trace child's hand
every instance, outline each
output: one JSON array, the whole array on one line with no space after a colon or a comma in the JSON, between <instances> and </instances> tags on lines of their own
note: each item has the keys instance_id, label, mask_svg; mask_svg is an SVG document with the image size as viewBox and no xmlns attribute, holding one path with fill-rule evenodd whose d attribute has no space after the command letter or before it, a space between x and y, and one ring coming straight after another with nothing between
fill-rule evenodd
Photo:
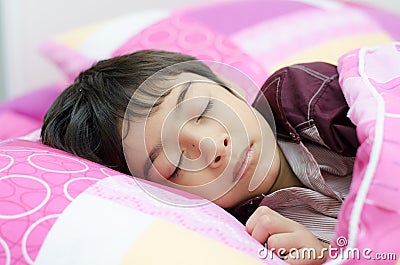
<instances>
[{"instance_id":1,"label":"child's hand","mask_svg":"<svg viewBox=\"0 0 400 265\"><path fill-rule=\"evenodd\" d=\"M266 243L266 247L282 258L290 264L320 264L324 262L327 257L329 245L319 240L309 231L302 225L294 221L284 217L276 212L265 206L261 206L251 215L246 224L246 228L249 234L262 244Z\"/></svg>"}]
</instances>

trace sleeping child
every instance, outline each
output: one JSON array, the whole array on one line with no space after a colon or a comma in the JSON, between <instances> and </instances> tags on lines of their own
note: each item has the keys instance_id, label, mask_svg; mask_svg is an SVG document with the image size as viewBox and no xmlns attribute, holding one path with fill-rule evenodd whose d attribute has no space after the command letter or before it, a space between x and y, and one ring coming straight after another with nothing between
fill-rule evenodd
<instances>
[{"instance_id":1,"label":"sleeping child","mask_svg":"<svg viewBox=\"0 0 400 265\"><path fill-rule=\"evenodd\" d=\"M270 76L261 88L253 104L249 105L242 89L214 72L204 63L191 56L165 51L145 50L100 61L80 75L55 101L45 116L40 137L43 143L101 164L124 173L199 195L215 203L228 211L246 226L246 230L258 241L273 250L281 249L279 255L291 264L319 264L327 259L326 250L332 240L339 210L349 190L354 159L358 145L355 127L346 116L348 108L338 83L338 74L335 66L325 63L312 63L295 65L281 69ZM316 259L305 259L295 254L296 250L311 248L321 255ZM271 115L265 112L266 107Z\"/></svg>"}]
</instances>

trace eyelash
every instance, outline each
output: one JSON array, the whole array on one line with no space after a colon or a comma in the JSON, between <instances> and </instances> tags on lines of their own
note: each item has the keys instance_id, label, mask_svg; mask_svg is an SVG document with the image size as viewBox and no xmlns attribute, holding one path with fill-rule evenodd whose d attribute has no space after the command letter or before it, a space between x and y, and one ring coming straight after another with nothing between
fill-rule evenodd
<instances>
[{"instance_id":1,"label":"eyelash","mask_svg":"<svg viewBox=\"0 0 400 265\"><path fill-rule=\"evenodd\" d=\"M181 171L180 164L181 166L183 156L183 152L182 152L177 165L174 171L171 175L170 178L173 178L179 176L179 174Z\"/></svg>"},{"instance_id":2,"label":"eyelash","mask_svg":"<svg viewBox=\"0 0 400 265\"><path fill-rule=\"evenodd\" d=\"M214 101L211 99L210 98L205 108L201 114L199 116L196 121L198 122L201 119L211 111L214 106Z\"/></svg>"},{"instance_id":3,"label":"eyelash","mask_svg":"<svg viewBox=\"0 0 400 265\"><path fill-rule=\"evenodd\" d=\"M196 121L198 122L201 119L205 116L211 111L214 106L214 101L211 99L210 98L205 108L201 114L199 116ZM182 161L183 156L183 152L182 151L180 158L178 162L178 164L175 168L174 172L171 175L169 179L179 176L181 170L180 166Z\"/></svg>"}]
</instances>

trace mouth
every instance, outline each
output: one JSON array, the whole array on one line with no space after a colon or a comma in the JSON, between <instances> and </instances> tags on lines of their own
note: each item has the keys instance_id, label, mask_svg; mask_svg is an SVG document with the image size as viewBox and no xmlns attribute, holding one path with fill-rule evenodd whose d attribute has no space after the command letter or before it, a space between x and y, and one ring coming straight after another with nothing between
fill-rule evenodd
<instances>
[{"instance_id":1,"label":"mouth","mask_svg":"<svg viewBox=\"0 0 400 265\"><path fill-rule=\"evenodd\" d=\"M240 156L239 160L238 161L235 166L233 173L233 182L236 182L241 179L244 175L244 174L254 155L254 149L253 145L250 145L250 147L244 150Z\"/></svg>"}]
</instances>

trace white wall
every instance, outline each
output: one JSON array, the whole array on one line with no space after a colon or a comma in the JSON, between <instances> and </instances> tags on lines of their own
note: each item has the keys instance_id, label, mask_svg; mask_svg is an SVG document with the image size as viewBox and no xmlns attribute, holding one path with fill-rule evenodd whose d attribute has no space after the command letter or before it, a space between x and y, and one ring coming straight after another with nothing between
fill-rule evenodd
<instances>
[{"instance_id":1,"label":"white wall","mask_svg":"<svg viewBox=\"0 0 400 265\"><path fill-rule=\"evenodd\" d=\"M2 13L2 5L0 2L0 103L2 99L5 98L5 84L4 75L5 77L4 68L4 51L3 44L4 46L3 35L3 26L1 25L5 24L2 22L3 18Z\"/></svg>"},{"instance_id":2,"label":"white wall","mask_svg":"<svg viewBox=\"0 0 400 265\"><path fill-rule=\"evenodd\" d=\"M1 18L4 24L3 39L4 43L0 44L4 54L0 60L5 66L5 90L3 85L1 88L8 98L14 97L19 95L30 89L61 79L61 75L56 68L43 58L37 51L37 47L42 41L55 35L90 23L94 23L102 20L112 18L116 16L146 9L159 9L172 8L191 4L204 2L204 0L114 0L110 1L92 0L0 0L2 7Z\"/></svg>"},{"instance_id":3,"label":"white wall","mask_svg":"<svg viewBox=\"0 0 400 265\"><path fill-rule=\"evenodd\" d=\"M162 9L214 1L218 0L114 0L110 1L92 0L1 0L0 12L3 25L3 37L0 41L0 64L3 64L4 75L2 79L0 71L0 99L16 97L30 89L61 79L61 75L55 67L38 54L37 47L42 41L52 36L75 28L80 26L124 14L147 9ZM400 12L400 4L398 0L353 0L355 1L369 3Z\"/></svg>"}]
</instances>

